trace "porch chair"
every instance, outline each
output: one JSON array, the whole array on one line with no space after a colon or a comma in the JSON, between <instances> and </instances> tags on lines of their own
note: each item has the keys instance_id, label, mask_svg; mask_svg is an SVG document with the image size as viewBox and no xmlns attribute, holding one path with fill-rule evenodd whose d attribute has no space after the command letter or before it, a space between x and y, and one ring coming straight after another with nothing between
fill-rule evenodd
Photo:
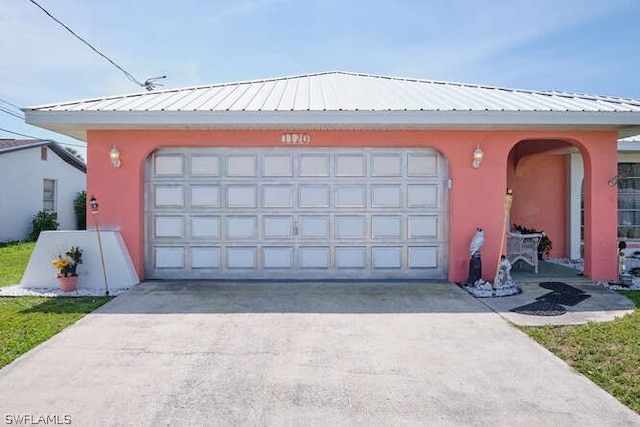
<instances>
[{"instance_id":1,"label":"porch chair","mask_svg":"<svg viewBox=\"0 0 640 427\"><path fill-rule=\"evenodd\" d=\"M507 258L512 265L519 261L523 261L532 266L536 274L538 273L538 245L544 234L540 233L523 234L521 233L507 231Z\"/></svg>"}]
</instances>

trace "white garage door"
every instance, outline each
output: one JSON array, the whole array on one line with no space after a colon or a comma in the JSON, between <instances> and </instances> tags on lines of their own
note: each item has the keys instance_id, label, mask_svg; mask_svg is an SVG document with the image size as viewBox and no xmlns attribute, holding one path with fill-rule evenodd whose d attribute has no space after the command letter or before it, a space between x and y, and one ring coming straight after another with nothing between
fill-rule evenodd
<instances>
[{"instance_id":1,"label":"white garage door","mask_svg":"<svg viewBox=\"0 0 640 427\"><path fill-rule=\"evenodd\" d=\"M151 279L443 279L447 277L447 172L444 160L436 151L428 149L228 149L163 149L150 156L146 172L146 275Z\"/></svg>"}]
</instances>

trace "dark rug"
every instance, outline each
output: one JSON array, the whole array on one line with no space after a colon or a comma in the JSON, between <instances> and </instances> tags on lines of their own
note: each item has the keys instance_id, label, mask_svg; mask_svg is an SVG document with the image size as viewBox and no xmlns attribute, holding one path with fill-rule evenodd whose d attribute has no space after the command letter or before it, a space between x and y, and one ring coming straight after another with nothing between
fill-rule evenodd
<instances>
[{"instance_id":1,"label":"dark rug","mask_svg":"<svg viewBox=\"0 0 640 427\"><path fill-rule=\"evenodd\" d=\"M556 316L564 314L567 312L566 308L559 304L554 303L541 300L539 300L532 303L521 306L510 310L510 311L522 314L542 316Z\"/></svg>"},{"instance_id":2,"label":"dark rug","mask_svg":"<svg viewBox=\"0 0 640 427\"><path fill-rule=\"evenodd\" d=\"M562 282L543 282L538 286L553 291L536 298L535 302L511 309L510 311L523 314L543 316L555 316L565 314L567 311L564 306L574 306L591 297L590 295L579 289Z\"/></svg>"},{"instance_id":3,"label":"dark rug","mask_svg":"<svg viewBox=\"0 0 640 427\"><path fill-rule=\"evenodd\" d=\"M585 293L581 294L573 294L556 292L552 292L536 298L536 300L559 304L567 306L574 306L587 299L590 298L590 295Z\"/></svg>"},{"instance_id":4,"label":"dark rug","mask_svg":"<svg viewBox=\"0 0 640 427\"><path fill-rule=\"evenodd\" d=\"M586 293L582 290L569 285L563 282L541 282L539 285L540 287L556 292L571 294L583 294Z\"/></svg>"}]
</instances>

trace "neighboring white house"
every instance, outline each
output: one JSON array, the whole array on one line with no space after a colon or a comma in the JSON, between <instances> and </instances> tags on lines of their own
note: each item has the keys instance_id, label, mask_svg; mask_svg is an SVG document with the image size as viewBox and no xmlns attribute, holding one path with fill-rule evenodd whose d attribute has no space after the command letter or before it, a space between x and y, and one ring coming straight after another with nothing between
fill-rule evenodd
<instances>
[{"instance_id":1,"label":"neighboring white house","mask_svg":"<svg viewBox=\"0 0 640 427\"><path fill-rule=\"evenodd\" d=\"M86 164L70 153L57 143L49 140L24 140L0 139L0 180L2 187L0 194L0 242L26 239L30 233L33 215L42 210L56 212L61 230L76 230L76 223L73 202L78 193L86 189Z\"/></svg>"}]
</instances>

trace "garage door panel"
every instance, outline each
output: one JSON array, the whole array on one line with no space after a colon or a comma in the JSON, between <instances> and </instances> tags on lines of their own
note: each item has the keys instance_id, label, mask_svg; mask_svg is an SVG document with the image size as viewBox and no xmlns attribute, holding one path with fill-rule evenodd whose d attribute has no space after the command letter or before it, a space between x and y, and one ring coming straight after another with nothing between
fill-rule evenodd
<instances>
[{"instance_id":1,"label":"garage door panel","mask_svg":"<svg viewBox=\"0 0 640 427\"><path fill-rule=\"evenodd\" d=\"M253 247L228 247L226 253L227 268L232 269L255 269L257 264L256 256L257 248Z\"/></svg>"},{"instance_id":2,"label":"garage door panel","mask_svg":"<svg viewBox=\"0 0 640 427\"><path fill-rule=\"evenodd\" d=\"M365 265L366 247L335 247L335 253L336 267L339 269L363 269Z\"/></svg>"},{"instance_id":3,"label":"garage door panel","mask_svg":"<svg viewBox=\"0 0 640 427\"><path fill-rule=\"evenodd\" d=\"M372 263L374 269L402 269L402 247L372 247Z\"/></svg>"},{"instance_id":4,"label":"garage door panel","mask_svg":"<svg viewBox=\"0 0 640 427\"><path fill-rule=\"evenodd\" d=\"M191 157L191 175L197 177L214 177L220 175L220 160L219 156L215 155L195 155Z\"/></svg>"},{"instance_id":5,"label":"garage door panel","mask_svg":"<svg viewBox=\"0 0 640 427\"><path fill-rule=\"evenodd\" d=\"M156 186L154 190L154 204L156 208L184 208L184 190L182 186Z\"/></svg>"},{"instance_id":6,"label":"garage door panel","mask_svg":"<svg viewBox=\"0 0 640 427\"><path fill-rule=\"evenodd\" d=\"M439 207L438 186L436 185L408 185L408 207L412 208L429 207L434 208Z\"/></svg>"},{"instance_id":7,"label":"garage door panel","mask_svg":"<svg viewBox=\"0 0 640 427\"><path fill-rule=\"evenodd\" d=\"M213 239L220 239L220 217L214 216L199 216L197 217L191 217L191 236L194 238L198 238L202 239L206 238Z\"/></svg>"},{"instance_id":8,"label":"garage door panel","mask_svg":"<svg viewBox=\"0 0 640 427\"><path fill-rule=\"evenodd\" d=\"M402 185L372 185L371 187L372 207L377 208L398 208L402 207Z\"/></svg>"},{"instance_id":9,"label":"garage door panel","mask_svg":"<svg viewBox=\"0 0 640 427\"><path fill-rule=\"evenodd\" d=\"M299 225L298 234L301 239L330 239L330 216L299 216Z\"/></svg>"},{"instance_id":10,"label":"garage door panel","mask_svg":"<svg viewBox=\"0 0 640 427\"><path fill-rule=\"evenodd\" d=\"M155 176L159 177L184 176L184 156L180 154L171 154L169 155L155 155L153 159L154 171Z\"/></svg>"},{"instance_id":11,"label":"garage door panel","mask_svg":"<svg viewBox=\"0 0 640 427\"><path fill-rule=\"evenodd\" d=\"M191 186L191 207L210 208L216 208L220 206L220 190L219 186Z\"/></svg>"},{"instance_id":12,"label":"garage door panel","mask_svg":"<svg viewBox=\"0 0 640 427\"><path fill-rule=\"evenodd\" d=\"M156 246L155 249L155 258L154 256L155 264L156 269L182 269L184 266L184 247L170 247Z\"/></svg>"},{"instance_id":13,"label":"garage door panel","mask_svg":"<svg viewBox=\"0 0 640 427\"><path fill-rule=\"evenodd\" d=\"M429 238L438 236L438 216L408 216L408 238L412 239Z\"/></svg>"},{"instance_id":14,"label":"garage door panel","mask_svg":"<svg viewBox=\"0 0 640 427\"><path fill-rule=\"evenodd\" d=\"M256 155L227 155L227 177L257 177L256 164Z\"/></svg>"},{"instance_id":15,"label":"garage door panel","mask_svg":"<svg viewBox=\"0 0 640 427\"><path fill-rule=\"evenodd\" d=\"M409 268L416 269L421 269L434 268L438 267L438 247L409 247L408 250Z\"/></svg>"},{"instance_id":16,"label":"garage door panel","mask_svg":"<svg viewBox=\"0 0 640 427\"><path fill-rule=\"evenodd\" d=\"M399 154L371 154L371 173L373 177L398 177L402 176L402 156Z\"/></svg>"},{"instance_id":17,"label":"garage door panel","mask_svg":"<svg viewBox=\"0 0 640 427\"><path fill-rule=\"evenodd\" d=\"M265 216L263 219L263 237L266 239L292 239L294 228L293 216Z\"/></svg>"},{"instance_id":18,"label":"garage door panel","mask_svg":"<svg viewBox=\"0 0 640 427\"><path fill-rule=\"evenodd\" d=\"M330 208L330 189L329 185L299 185L299 206L302 208Z\"/></svg>"},{"instance_id":19,"label":"garage door panel","mask_svg":"<svg viewBox=\"0 0 640 427\"><path fill-rule=\"evenodd\" d=\"M290 185L264 185L262 188L262 208L293 208L293 187Z\"/></svg>"},{"instance_id":20,"label":"garage door panel","mask_svg":"<svg viewBox=\"0 0 640 427\"><path fill-rule=\"evenodd\" d=\"M330 247L299 247L299 261L301 269L321 269L325 270L329 268L329 261Z\"/></svg>"},{"instance_id":21,"label":"garage door panel","mask_svg":"<svg viewBox=\"0 0 640 427\"><path fill-rule=\"evenodd\" d=\"M282 155L265 155L263 159L263 177L293 177L293 162L292 155Z\"/></svg>"},{"instance_id":22,"label":"garage door panel","mask_svg":"<svg viewBox=\"0 0 640 427\"><path fill-rule=\"evenodd\" d=\"M402 235L402 216L373 216L371 220L372 236L373 239L401 239Z\"/></svg>"},{"instance_id":23,"label":"garage door panel","mask_svg":"<svg viewBox=\"0 0 640 427\"><path fill-rule=\"evenodd\" d=\"M191 247L191 267L195 269L220 269L220 247Z\"/></svg>"},{"instance_id":24,"label":"garage door panel","mask_svg":"<svg viewBox=\"0 0 640 427\"><path fill-rule=\"evenodd\" d=\"M147 162L145 219L146 243L146 274L151 279L396 279L447 278L447 185L445 161L434 150L411 148L336 148L292 147L288 148L216 148L162 149L152 155Z\"/></svg>"},{"instance_id":25,"label":"garage door panel","mask_svg":"<svg viewBox=\"0 0 640 427\"><path fill-rule=\"evenodd\" d=\"M231 209L236 208L250 208L254 209L257 207L256 194L256 186L228 186L227 191L226 206Z\"/></svg>"},{"instance_id":26,"label":"garage door panel","mask_svg":"<svg viewBox=\"0 0 640 427\"><path fill-rule=\"evenodd\" d=\"M366 216L335 216L335 237L338 239L351 239L349 238L364 239L366 236Z\"/></svg>"},{"instance_id":27,"label":"garage door panel","mask_svg":"<svg viewBox=\"0 0 640 427\"><path fill-rule=\"evenodd\" d=\"M325 154L324 155L320 154L301 154L299 158L299 177L329 177L329 156Z\"/></svg>"},{"instance_id":28,"label":"garage door panel","mask_svg":"<svg viewBox=\"0 0 640 427\"><path fill-rule=\"evenodd\" d=\"M184 237L184 218L181 216L156 216L154 219L155 222L154 231L155 238L176 237L180 238Z\"/></svg>"},{"instance_id":29,"label":"garage door panel","mask_svg":"<svg viewBox=\"0 0 640 427\"><path fill-rule=\"evenodd\" d=\"M438 156L435 154L410 154L407 155L407 175L410 177L434 177L438 176Z\"/></svg>"},{"instance_id":30,"label":"garage door panel","mask_svg":"<svg viewBox=\"0 0 640 427\"><path fill-rule=\"evenodd\" d=\"M363 155L347 154L341 155L335 155L335 176L342 177L364 177L366 174L365 164L366 165L365 157Z\"/></svg>"},{"instance_id":31,"label":"garage door panel","mask_svg":"<svg viewBox=\"0 0 640 427\"><path fill-rule=\"evenodd\" d=\"M230 216L226 218L226 223L227 239L258 239L257 226L257 217L253 216Z\"/></svg>"},{"instance_id":32,"label":"garage door panel","mask_svg":"<svg viewBox=\"0 0 640 427\"><path fill-rule=\"evenodd\" d=\"M263 251L264 267L267 269L293 269L293 247L263 247Z\"/></svg>"},{"instance_id":33,"label":"garage door panel","mask_svg":"<svg viewBox=\"0 0 640 427\"><path fill-rule=\"evenodd\" d=\"M357 208L365 208L366 204L366 185L335 185L335 192L336 196L335 205L338 208L344 207Z\"/></svg>"}]
</instances>

